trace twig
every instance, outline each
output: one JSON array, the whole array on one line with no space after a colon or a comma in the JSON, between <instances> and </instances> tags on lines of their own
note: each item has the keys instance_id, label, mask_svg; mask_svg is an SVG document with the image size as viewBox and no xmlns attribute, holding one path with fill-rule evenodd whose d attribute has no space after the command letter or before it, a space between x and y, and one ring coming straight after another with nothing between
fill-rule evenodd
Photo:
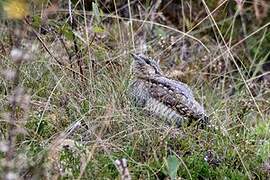
<instances>
[{"instance_id":1,"label":"twig","mask_svg":"<svg viewBox=\"0 0 270 180\"><path fill-rule=\"evenodd\" d=\"M69 61L70 65L70 68L73 69L72 57L72 53L70 53L62 37L61 36L60 34L59 36L60 42L61 42L68 56ZM74 80L75 78L75 73L73 72L72 71L73 75Z\"/></svg>"},{"instance_id":2,"label":"twig","mask_svg":"<svg viewBox=\"0 0 270 180\"><path fill-rule=\"evenodd\" d=\"M154 21L156 17L154 16L156 16L156 12L157 12L162 2L162 0L157 0L155 4L153 6L149 13L151 14L150 19L150 21ZM153 24L151 24L151 28L150 28L152 32Z\"/></svg>"},{"instance_id":3,"label":"twig","mask_svg":"<svg viewBox=\"0 0 270 180\"><path fill-rule=\"evenodd\" d=\"M82 56L80 51L79 50L77 41L76 37L74 33L72 33L73 43L75 54L75 55L77 58L77 62L79 69L80 73L81 81L84 81L84 77L83 79L84 73L82 65L83 66ZM72 14L71 10L69 10L70 20L69 22L71 26L72 31L74 32L76 28L76 20L75 18L76 17L72 18ZM71 9L71 8L72 7L68 8Z\"/></svg>"},{"instance_id":4,"label":"twig","mask_svg":"<svg viewBox=\"0 0 270 180\"><path fill-rule=\"evenodd\" d=\"M78 72L68 67L63 64L54 56L53 55L45 44L42 39L37 32L38 31L35 31L33 27L31 25L28 20L24 21L32 28L34 34L38 39L39 41L42 45L52 58L56 61L58 65L65 68L66 69L67 69L76 74L80 74L80 72ZM89 80L87 77L83 76L82 76L85 80Z\"/></svg>"},{"instance_id":5,"label":"twig","mask_svg":"<svg viewBox=\"0 0 270 180\"><path fill-rule=\"evenodd\" d=\"M44 48L48 53L52 58L53 56L53 58L58 64L62 66L63 65L51 52L45 44L35 29L32 28L32 30L34 34L38 39L40 43L41 43ZM27 18L25 18L25 20L26 24L27 24L31 27L32 27Z\"/></svg>"}]
</instances>

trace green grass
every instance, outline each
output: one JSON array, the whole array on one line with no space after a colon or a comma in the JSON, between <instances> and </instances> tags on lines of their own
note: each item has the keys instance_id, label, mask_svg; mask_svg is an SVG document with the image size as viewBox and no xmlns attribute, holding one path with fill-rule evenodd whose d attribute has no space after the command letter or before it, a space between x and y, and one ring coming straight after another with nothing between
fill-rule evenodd
<instances>
[{"instance_id":1,"label":"green grass","mask_svg":"<svg viewBox=\"0 0 270 180\"><path fill-rule=\"evenodd\" d=\"M255 82L256 90L249 88L256 93L251 94L245 84L253 76L248 75L256 64L245 61L246 55L242 50L234 49L235 57L240 66L238 71L230 57L226 57L227 53L217 62L223 62L227 65L223 70L215 71L215 58L226 50L217 48L218 43L213 45L213 38L203 44L210 48L209 58L205 61L198 60L185 63L179 59L179 49L169 52L169 56L158 46L159 34L147 42L148 52L153 56L162 56L161 66L165 74L180 71L184 73L173 77L182 80L191 86L198 101L203 103L210 118L210 126L204 129L199 129L194 125L178 129L167 125L164 121L150 116L134 106L129 100L127 90L131 78L130 71L131 58L129 53L134 51L131 35L131 27L121 20L118 26L117 19L109 18L110 22L97 24L103 29L94 35L89 33L89 45L76 36L83 61L84 80L77 74L72 73L66 52L53 33L40 35L48 49L60 60L65 63L65 67L58 66L55 60L44 49L39 41L31 39L31 45L39 45L34 52L32 61L22 65L20 79L20 83L31 96L31 106L25 122L20 124L25 133L17 136L15 159L20 159L20 155L26 155L24 168L16 167L17 171L36 175L38 177L48 176L63 179L88 179L92 178L103 179L115 179L120 177L114 163L116 159L126 158L128 162L128 168L131 175L134 179L163 179L170 176L167 165L167 159L173 155L178 163L177 176L186 179L265 179L267 175L263 168L263 164L269 160L270 147L269 134L269 93L262 82ZM8 133L5 113L8 112L8 98L12 93L12 83L0 75L0 94L1 142L5 139ZM263 38L260 45L254 42L251 47L251 57L258 57L258 61L267 56L265 51L260 51L256 48L266 48L270 33L265 33L257 39ZM172 35L178 38L182 36L165 27L156 25L153 32L145 31L145 35L151 37L152 33L161 32L165 39ZM8 54L2 54L0 62L0 70L14 69L14 65ZM209 150L221 161L218 166L211 165L204 159ZM67 27L68 35L64 34L63 38L70 51L73 51L72 40L69 36L72 30ZM4 41L8 31L0 33L0 39L4 44L8 52L8 42ZM65 140L72 140L73 145L62 147L59 143ZM72 58L73 65L72 69L78 73L77 57ZM196 57L205 56L205 51L196 52ZM141 23L133 22L135 33ZM135 38L137 47L141 37L136 33ZM149 24L145 23L142 28L149 29ZM84 32L80 32L83 39L87 41ZM0 173L4 173L3 163L0 167ZM79 122L83 125L76 128L74 124ZM58 27L64 26L64 22L60 21ZM256 41L257 36L252 36L251 41ZM228 21L224 26L229 26L232 22ZM0 153L0 158L4 159L4 153ZM59 153L55 160L50 159ZM79 26L84 27L84 23L80 22ZM82 168L85 164L85 169L82 175ZM226 35L230 34L225 27ZM179 63L171 65L175 60ZM233 39L237 35L233 32ZM87 130L83 124L88 125ZM199 32L195 37L200 37ZM190 44L195 44L193 39ZM18 109L18 113L24 113Z\"/></svg>"}]
</instances>

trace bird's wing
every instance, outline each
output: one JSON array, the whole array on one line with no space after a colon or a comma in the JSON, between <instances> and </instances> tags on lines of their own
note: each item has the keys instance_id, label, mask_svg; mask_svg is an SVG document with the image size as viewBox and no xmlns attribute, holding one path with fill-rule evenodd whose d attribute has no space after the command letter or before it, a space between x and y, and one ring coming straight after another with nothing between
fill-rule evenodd
<instances>
[{"instance_id":1,"label":"bird's wing","mask_svg":"<svg viewBox=\"0 0 270 180\"><path fill-rule=\"evenodd\" d=\"M168 106L169 106L179 113L181 115L185 117L195 118L196 119L200 118L205 115L204 109L203 108L194 98L191 90L185 84L174 81L171 80L163 77L155 77L157 78L153 78L148 81L149 93L153 98L157 99Z\"/></svg>"},{"instance_id":2,"label":"bird's wing","mask_svg":"<svg viewBox=\"0 0 270 180\"><path fill-rule=\"evenodd\" d=\"M169 79L165 77L157 77L155 78L160 84L164 84L165 86L169 86L176 92L178 92L185 95L186 96L190 99L194 99L193 93L191 89L186 84L175 80Z\"/></svg>"},{"instance_id":3,"label":"bird's wing","mask_svg":"<svg viewBox=\"0 0 270 180\"><path fill-rule=\"evenodd\" d=\"M170 80L171 82L175 87L176 91L179 91L184 93L188 98L193 99L194 99L194 96L192 91L187 84L174 80Z\"/></svg>"}]
</instances>

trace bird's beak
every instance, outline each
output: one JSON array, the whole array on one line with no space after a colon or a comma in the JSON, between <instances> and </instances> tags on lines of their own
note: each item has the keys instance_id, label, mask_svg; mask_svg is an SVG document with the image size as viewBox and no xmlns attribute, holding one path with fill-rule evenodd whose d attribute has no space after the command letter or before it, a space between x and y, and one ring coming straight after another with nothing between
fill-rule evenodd
<instances>
[{"instance_id":1,"label":"bird's beak","mask_svg":"<svg viewBox=\"0 0 270 180\"><path fill-rule=\"evenodd\" d=\"M138 55L133 53L131 53L131 55L134 59L138 59Z\"/></svg>"},{"instance_id":2,"label":"bird's beak","mask_svg":"<svg viewBox=\"0 0 270 180\"><path fill-rule=\"evenodd\" d=\"M140 54L131 53L131 55L135 61L139 62L143 61L142 56L141 58Z\"/></svg>"}]
</instances>

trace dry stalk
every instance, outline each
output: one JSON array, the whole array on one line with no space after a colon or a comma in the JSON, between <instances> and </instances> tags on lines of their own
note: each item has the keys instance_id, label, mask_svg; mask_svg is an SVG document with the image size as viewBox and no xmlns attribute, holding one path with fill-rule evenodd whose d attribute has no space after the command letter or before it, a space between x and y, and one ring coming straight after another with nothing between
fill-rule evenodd
<instances>
[{"instance_id":1,"label":"dry stalk","mask_svg":"<svg viewBox=\"0 0 270 180\"><path fill-rule=\"evenodd\" d=\"M11 88L12 94L8 98L8 108L9 112L8 112L5 120L7 123L7 137L5 141L6 147L5 158L2 163L4 170L2 177L4 179L17 179L17 174L18 168L15 160L17 156L16 152L17 136L25 132L23 128L26 118L27 120L27 113L29 109L30 103L30 97L20 85L20 77L21 65L29 60L30 56L27 52L18 47L13 47L10 55L12 60L15 67L14 69L8 69L5 74L6 80L10 80L12 84ZM13 32L14 38L17 42L15 42L16 46L20 44L21 36L23 29L22 27L18 28L15 28Z\"/></svg>"},{"instance_id":2,"label":"dry stalk","mask_svg":"<svg viewBox=\"0 0 270 180\"><path fill-rule=\"evenodd\" d=\"M131 178L128 168L127 161L124 157L123 159L116 160L115 163L116 166L120 174L121 178L121 180L131 180Z\"/></svg>"}]
</instances>

